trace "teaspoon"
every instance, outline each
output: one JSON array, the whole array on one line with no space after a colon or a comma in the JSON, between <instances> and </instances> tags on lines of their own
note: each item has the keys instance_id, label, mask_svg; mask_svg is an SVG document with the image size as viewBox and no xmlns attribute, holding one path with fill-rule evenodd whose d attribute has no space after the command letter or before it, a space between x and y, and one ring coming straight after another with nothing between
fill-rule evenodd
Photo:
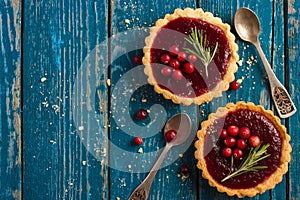
<instances>
[{"instance_id":1,"label":"teaspoon","mask_svg":"<svg viewBox=\"0 0 300 200\"><path fill-rule=\"evenodd\" d=\"M241 8L237 10L234 19L234 25L236 30L238 34L242 39L251 43L256 47L264 66L267 73L270 84L271 92L272 97L279 115L282 118L286 118L292 116L297 110L290 96L284 86L280 82L277 78L272 69L264 54L259 42L258 37L261 31L260 27L260 23L258 18L256 14L251 10L247 8Z\"/></svg>"},{"instance_id":2,"label":"teaspoon","mask_svg":"<svg viewBox=\"0 0 300 200\"><path fill-rule=\"evenodd\" d=\"M129 200L144 200L148 199L150 189L154 178L158 170L169 150L174 146L184 143L189 136L191 131L191 121L190 117L186 114L176 114L168 120L164 128L164 132L166 141L167 141L164 149L152 168L149 173L144 180L133 192L129 198ZM176 136L172 140L168 142L166 138L166 133L171 130L173 130L177 132Z\"/></svg>"}]
</instances>

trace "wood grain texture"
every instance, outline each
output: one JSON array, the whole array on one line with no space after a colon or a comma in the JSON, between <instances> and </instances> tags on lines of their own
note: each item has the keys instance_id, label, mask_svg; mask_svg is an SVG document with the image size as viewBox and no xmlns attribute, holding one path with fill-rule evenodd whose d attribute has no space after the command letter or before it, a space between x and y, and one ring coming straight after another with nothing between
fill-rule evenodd
<instances>
[{"instance_id":1,"label":"wood grain texture","mask_svg":"<svg viewBox=\"0 0 300 200\"><path fill-rule=\"evenodd\" d=\"M21 32L21 25L20 21L21 15L21 1L1 1L0 4L0 87L0 137L0 199L21 199L21 164L22 160L21 155L21 113L20 102L21 88L20 84L21 72L21 40L20 36Z\"/></svg>"},{"instance_id":2,"label":"wood grain texture","mask_svg":"<svg viewBox=\"0 0 300 200\"><path fill-rule=\"evenodd\" d=\"M300 157L299 159L300 151L300 137L299 133L300 127L300 114L299 110L300 106L300 98L299 91L300 81L299 58L300 39L299 30L300 8L300 1L295 1L290 0L285 3L285 11L287 15L286 22L286 47L286 72L288 72L286 76L286 85L288 86L291 96L296 104L298 110L295 115L288 119L288 130L290 134L291 138L291 143L293 151L292 154L292 160L290 164L289 174L288 172L289 177L288 198L292 200L300 199L300 183L299 179L300 173Z\"/></svg>"},{"instance_id":3,"label":"wood grain texture","mask_svg":"<svg viewBox=\"0 0 300 200\"><path fill-rule=\"evenodd\" d=\"M102 140L102 150L96 145L97 134L105 134L106 130L100 130L100 125L95 123L95 114L103 112L99 119L104 126L107 122L107 87L99 88L99 98L96 89L95 75L100 64L106 65L107 58L97 57L96 45L106 40L107 30L107 19L108 5L106 1L79 1L26 1L24 5L24 30L23 34L24 76L24 121L23 125L24 135L24 199L107 199L108 191L107 185L106 146L106 141ZM105 86L106 74L99 85ZM102 101L96 108L94 103L96 99ZM107 55L107 49L104 49L103 55ZM95 156L98 152L99 156Z\"/></svg>"}]
</instances>

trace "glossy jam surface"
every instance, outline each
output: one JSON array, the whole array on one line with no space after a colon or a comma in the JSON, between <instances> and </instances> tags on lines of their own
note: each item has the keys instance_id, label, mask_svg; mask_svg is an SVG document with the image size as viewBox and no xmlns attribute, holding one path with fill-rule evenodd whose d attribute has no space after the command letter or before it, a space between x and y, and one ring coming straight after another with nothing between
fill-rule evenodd
<instances>
[{"instance_id":1,"label":"glossy jam surface","mask_svg":"<svg viewBox=\"0 0 300 200\"><path fill-rule=\"evenodd\" d=\"M269 177L279 167L280 163L282 141L279 132L269 119L260 113L246 109L240 109L230 113L224 118L220 118L209 126L205 139L204 148L204 152L207 168L211 176L220 184L226 187L234 189L245 189L254 187ZM229 174L230 166L230 158L226 158L221 155L221 150L224 145L223 141L219 138L219 134L222 128L226 128L232 124L236 125L240 128L243 127L247 127L251 130L251 134L259 136L263 144L270 144L266 152L271 155L257 164L269 167L266 169L262 169L257 172L248 172L223 182L220 181ZM241 162L241 160L235 160L233 167L235 171ZM249 144L244 151L245 158L250 150Z\"/></svg>"},{"instance_id":2,"label":"glossy jam surface","mask_svg":"<svg viewBox=\"0 0 300 200\"><path fill-rule=\"evenodd\" d=\"M178 18L172 21L171 21L158 31L151 48L150 54L151 56L151 65L154 77L161 88L166 89L179 96L188 97L192 98L198 96L199 96L212 90L223 77L227 70L228 63L230 59L230 51L229 42L224 32L220 28L202 20L193 18ZM190 74L183 73L184 77L182 81L177 81L169 77L162 76L161 70L165 65L161 64L160 57L164 52L165 54L172 45L178 45L181 50L187 47L192 48L184 38L188 36L191 32L191 28L195 28L196 26L198 30L202 30L207 39L206 47L211 49L212 52L217 42L219 44L215 55L212 61L208 66L208 77L205 73L205 68L199 60L195 63L195 71Z\"/></svg>"}]
</instances>

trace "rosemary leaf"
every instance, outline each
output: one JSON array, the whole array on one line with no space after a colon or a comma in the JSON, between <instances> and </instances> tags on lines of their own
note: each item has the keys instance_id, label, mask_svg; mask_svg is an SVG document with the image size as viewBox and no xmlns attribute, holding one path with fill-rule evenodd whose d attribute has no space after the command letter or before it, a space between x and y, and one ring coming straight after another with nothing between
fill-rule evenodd
<instances>
[{"instance_id":1,"label":"rosemary leaf","mask_svg":"<svg viewBox=\"0 0 300 200\"><path fill-rule=\"evenodd\" d=\"M221 182L223 182L229 179L240 175L249 172L256 172L262 169L266 169L268 167L266 166L257 166L257 163L262 160L270 156L270 154L266 154L267 150L267 149L270 145L268 144L261 146L261 143L260 145L253 149L253 147L250 151L248 155L242 162L239 166L237 170L233 172L230 172L226 177L221 180Z\"/></svg>"},{"instance_id":2,"label":"rosemary leaf","mask_svg":"<svg viewBox=\"0 0 300 200\"><path fill-rule=\"evenodd\" d=\"M185 39L193 48L193 50L189 48L185 48L183 49L189 53L192 53L196 55L198 58L203 64L205 68L206 78L208 75L208 66L212 61L216 53L218 46L218 42L213 49L213 51L211 54L211 49L207 47L206 48L207 40L207 35L203 35L203 31L202 30L198 30L197 27L193 27L195 28L191 28L191 34L187 37Z\"/></svg>"}]
</instances>

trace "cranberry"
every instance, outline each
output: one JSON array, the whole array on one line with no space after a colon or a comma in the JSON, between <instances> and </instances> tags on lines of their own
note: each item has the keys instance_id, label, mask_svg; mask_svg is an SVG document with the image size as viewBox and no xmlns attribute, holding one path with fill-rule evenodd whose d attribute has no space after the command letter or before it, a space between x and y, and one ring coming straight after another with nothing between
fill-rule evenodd
<instances>
[{"instance_id":1,"label":"cranberry","mask_svg":"<svg viewBox=\"0 0 300 200\"><path fill-rule=\"evenodd\" d=\"M134 64L138 65L142 64L142 56L137 55L135 56L134 56L133 60Z\"/></svg>"},{"instance_id":2,"label":"cranberry","mask_svg":"<svg viewBox=\"0 0 300 200\"><path fill-rule=\"evenodd\" d=\"M186 60L187 56L185 52L179 52L177 56L177 58L180 62L184 62Z\"/></svg>"},{"instance_id":3,"label":"cranberry","mask_svg":"<svg viewBox=\"0 0 300 200\"><path fill-rule=\"evenodd\" d=\"M138 136L134 138L134 143L137 145L141 145L143 143L143 139L140 137Z\"/></svg>"},{"instance_id":4,"label":"cranberry","mask_svg":"<svg viewBox=\"0 0 300 200\"><path fill-rule=\"evenodd\" d=\"M236 143L236 139L233 137L228 137L224 140L224 144L228 147L233 147Z\"/></svg>"},{"instance_id":5,"label":"cranberry","mask_svg":"<svg viewBox=\"0 0 300 200\"><path fill-rule=\"evenodd\" d=\"M229 135L234 136L236 136L239 132L239 128L236 126L232 125L228 127L227 130L229 134Z\"/></svg>"},{"instance_id":6,"label":"cranberry","mask_svg":"<svg viewBox=\"0 0 300 200\"><path fill-rule=\"evenodd\" d=\"M188 166L185 165L181 167L180 170L180 174L185 175L185 176L189 175L189 170Z\"/></svg>"},{"instance_id":7,"label":"cranberry","mask_svg":"<svg viewBox=\"0 0 300 200\"><path fill-rule=\"evenodd\" d=\"M197 56L194 54L190 54L188 58L189 61L193 63L197 61Z\"/></svg>"},{"instance_id":8,"label":"cranberry","mask_svg":"<svg viewBox=\"0 0 300 200\"><path fill-rule=\"evenodd\" d=\"M181 70L178 70L178 69L174 71L172 75L173 78L178 81L182 79L183 76Z\"/></svg>"},{"instance_id":9,"label":"cranberry","mask_svg":"<svg viewBox=\"0 0 300 200\"><path fill-rule=\"evenodd\" d=\"M147 118L148 116L148 112L146 110L142 109L138 110L138 112L136 114L136 118L140 120L143 120Z\"/></svg>"},{"instance_id":10,"label":"cranberry","mask_svg":"<svg viewBox=\"0 0 300 200\"><path fill-rule=\"evenodd\" d=\"M163 54L160 58L161 62L165 64L168 64L169 63L171 59L170 55L165 53L166 54Z\"/></svg>"},{"instance_id":11,"label":"cranberry","mask_svg":"<svg viewBox=\"0 0 300 200\"><path fill-rule=\"evenodd\" d=\"M230 157L232 154L232 149L228 147L226 147L222 149L222 155L225 157Z\"/></svg>"},{"instance_id":12,"label":"cranberry","mask_svg":"<svg viewBox=\"0 0 300 200\"><path fill-rule=\"evenodd\" d=\"M242 157L243 155L243 153L241 149L237 148L235 150L234 148L233 154L234 158L238 159Z\"/></svg>"},{"instance_id":13,"label":"cranberry","mask_svg":"<svg viewBox=\"0 0 300 200\"><path fill-rule=\"evenodd\" d=\"M169 64L172 68L177 69L180 67L180 63L176 58L172 58L174 59L171 59Z\"/></svg>"},{"instance_id":14,"label":"cranberry","mask_svg":"<svg viewBox=\"0 0 300 200\"><path fill-rule=\"evenodd\" d=\"M226 129L222 129L220 134L220 138L225 139L227 138L228 134Z\"/></svg>"},{"instance_id":15,"label":"cranberry","mask_svg":"<svg viewBox=\"0 0 300 200\"><path fill-rule=\"evenodd\" d=\"M250 134L250 129L246 127L241 127L243 128L239 129L239 134L241 138L245 139L249 138L251 133Z\"/></svg>"},{"instance_id":16,"label":"cranberry","mask_svg":"<svg viewBox=\"0 0 300 200\"><path fill-rule=\"evenodd\" d=\"M189 74L194 72L194 65L190 63L185 63L184 66L183 71L184 69L184 72Z\"/></svg>"},{"instance_id":17,"label":"cranberry","mask_svg":"<svg viewBox=\"0 0 300 200\"><path fill-rule=\"evenodd\" d=\"M174 130L170 130L165 133L165 138L167 142L169 142L173 140L176 136L177 132Z\"/></svg>"},{"instance_id":18,"label":"cranberry","mask_svg":"<svg viewBox=\"0 0 300 200\"><path fill-rule=\"evenodd\" d=\"M238 90L240 88L240 84L238 82L234 81L232 82L231 82L230 86L231 90Z\"/></svg>"},{"instance_id":19,"label":"cranberry","mask_svg":"<svg viewBox=\"0 0 300 200\"><path fill-rule=\"evenodd\" d=\"M172 56L176 56L179 52L180 50L178 46L176 45L174 45L170 47L169 50L169 51Z\"/></svg>"},{"instance_id":20,"label":"cranberry","mask_svg":"<svg viewBox=\"0 0 300 200\"><path fill-rule=\"evenodd\" d=\"M166 66L164 67L163 67L161 71L162 75L166 76L166 77L171 75L172 71L172 69L170 67Z\"/></svg>"},{"instance_id":21,"label":"cranberry","mask_svg":"<svg viewBox=\"0 0 300 200\"><path fill-rule=\"evenodd\" d=\"M238 139L237 143L237 147L241 149L242 149L246 148L247 144L245 140L243 139Z\"/></svg>"},{"instance_id":22,"label":"cranberry","mask_svg":"<svg viewBox=\"0 0 300 200\"><path fill-rule=\"evenodd\" d=\"M260 138L258 136L254 135L252 135L251 137L250 135L249 142L250 146L255 147L257 147L260 143Z\"/></svg>"}]
</instances>

